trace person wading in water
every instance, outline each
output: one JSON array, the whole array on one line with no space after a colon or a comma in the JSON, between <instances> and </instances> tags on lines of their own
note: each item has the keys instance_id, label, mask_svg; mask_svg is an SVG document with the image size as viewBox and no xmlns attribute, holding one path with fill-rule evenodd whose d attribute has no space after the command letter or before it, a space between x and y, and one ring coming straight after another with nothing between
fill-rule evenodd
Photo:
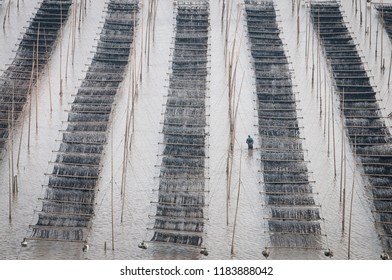
<instances>
[{"instance_id":1,"label":"person wading in water","mask_svg":"<svg viewBox=\"0 0 392 280\"><path fill-rule=\"evenodd\" d=\"M247 140L246 138L246 142L248 145L248 149L253 149L253 144L254 142L250 135L249 134Z\"/></svg>"}]
</instances>

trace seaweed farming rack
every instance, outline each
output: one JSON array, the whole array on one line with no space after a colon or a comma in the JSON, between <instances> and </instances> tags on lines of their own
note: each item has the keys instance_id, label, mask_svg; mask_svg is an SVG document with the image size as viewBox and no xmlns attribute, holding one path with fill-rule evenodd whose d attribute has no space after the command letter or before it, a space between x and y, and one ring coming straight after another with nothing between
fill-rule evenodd
<instances>
[{"instance_id":1,"label":"seaweed farming rack","mask_svg":"<svg viewBox=\"0 0 392 280\"><path fill-rule=\"evenodd\" d=\"M375 4L375 7L378 12L379 17L383 23L383 25L390 39L392 39L392 4Z\"/></svg>"},{"instance_id":2,"label":"seaweed farming rack","mask_svg":"<svg viewBox=\"0 0 392 280\"><path fill-rule=\"evenodd\" d=\"M174 44L168 95L165 107L163 129L163 152L159 178L158 201L152 203L156 206L155 221L153 228L154 234L150 241L157 243L169 243L194 247L203 247L203 237L205 221L205 197L207 176L206 171L206 139L208 134L206 130L206 102L208 66L209 14L209 1L194 1L192 2L175 2L176 20Z\"/></svg>"},{"instance_id":3,"label":"seaweed farming rack","mask_svg":"<svg viewBox=\"0 0 392 280\"><path fill-rule=\"evenodd\" d=\"M137 18L138 0L111 0L107 7L107 13L94 56L75 98L68 116L68 126L63 134L59 149L56 156L52 173L48 174L49 180L42 202L42 209L38 213L38 222L34 225L30 225L32 235L26 239L35 240L77 242L85 242L94 215L95 195L100 173L100 164L104 147L107 141L107 134L113 104L117 91L125 73L129 61Z\"/></svg>"},{"instance_id":4,"label":"seaweed farming rack","mask_svg":"<svg viewBox=\"0 0 392 280\"><path fill-rule=\"evenodd\" d=\"M339 4L335 1L311 2L310 8L314 29L323 47L324 54L330 67L335 85L336 91L340 99L340 105L346 133L353 151L363 167L363 174L371 194L374 207L374 215L376 219L376 224L385 252L390 254L392 250L392 179L391 175L392 167L392 155L391 136L376 99L376 95L352 37L345 24Z\"/></svg>"},{"instance_id":5,"label":"seaweed farming rack","mask_svg":"<svg viewBox=\"0 0 392 280\"><path fill-rule=\"evenodd\" d=\"M270 235L270 239L263 254L268 257L268 248L287 248L322 249L323 241L320 206L316 204L312 183L309 179L309 174L304 156L297 113L296 102L289 66L280 34L273 1L267 0L263 1L245 0L246 17L250 47L256 79L257 106L260 141L261 166L263 179L266 214L264 218L267 222Z\"/></svg>"},{"instance_id":6,"label":"seaweed farming rack","mask_svg":"<svg viewBox=\"0 0 392 280\"><path fill-rule=\"evenodd\" d=\"M0 152L4 149L7 140L10 134L10 130L15 122L21 114L35 83L36 83L40 73L47 63L58 39L60 31L68 17L72 0L43 0L34 17L29 21L29 25L19 44L15 57L12 62L3 73L0 79Z\"/></svg>"}]
</instances>

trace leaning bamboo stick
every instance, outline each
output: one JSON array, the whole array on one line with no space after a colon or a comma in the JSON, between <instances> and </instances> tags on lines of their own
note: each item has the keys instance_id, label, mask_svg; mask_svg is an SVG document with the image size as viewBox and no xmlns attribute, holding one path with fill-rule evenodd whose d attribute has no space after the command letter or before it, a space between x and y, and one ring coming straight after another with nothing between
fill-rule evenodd
<instances>
[{"instance_id":1,"label":"leaning bamboo stick","mask_svg":"<svg viewBox=\"0 0 392 280\"><path fill-rule=\"evenodd\" d=\"M343 177L344 169L343 165L344 155L344 137L343 124L342 127L341 134L342 132L341 139L341 156L340 173L340 203L342 203L342 199L343 183Z\"/></svg>"},{"instance_id":2,"label":"leaning bamboo stick","mask_svg":"<svg viewBox=\"0 0 392 280\"><path fill-rule=\"evenodd\" d=\"M29 109L29 113L28 138L28 152L30 149L30 142L31 120L31 116L32 102L31 91L33 84L34 76L35 58L35 41L33 44L32 67L29 85L28 92L30 96Z\"/></svg>"},{"instance_id":3,"label":"leaning bamboo stick","mask_svg":"<svg viewBox=\"0 0 392 280\"><path fill-rule=\"evenodd\" d=\"M354 165L353 177L352 184L351 196L350 207L349 225L348 240L348 259L352 258L351 257L351 237L352 221L353 203L354 194L355 182L355 177L356 169ZM354 163L356 160L356 137L355 135L354 154Z\"/></svg>"},{"instance_id":4,"label":"leaning bamboo stick","mask_svg":"<svg viewBox=\"0 0 392 280\"><path fill-rule=\"evenodd\" d=\"M326 134L327 118L327 90L326 85L327 87L326 78L326 71L327 71L324 67L324 137Z\"/></svg>"},{"instance_id":5,"label":"leaning bamboo stick","mask_svg":"<svg viewBox=\"0 0 392 280\"><path fill-rule=\"evenodd\" d=\"M300 15L299 17L300 13L300 0L297 5L297 44L299 44L299 40L300 28Z\"/></svg>"},{"instance_id":6,"label":"leaning bamboo stick","mask_svg":"<svg viewBox=\"0 0 392 280\"><path fill-rule=\"evenodd\" d=\"M343 196L342 213L342 231L344 234L345 230L345 224L346 206L346 163L347 159L346 154L346 146L345 144L343 148L344 158L344 168L343 173L344 171L343 188Z\"/></svg>"},{"instance_id":7,"label":"leaning bamboo stick","mask_svg":"<svg viewBox=\"0 0 392 280\"><path fill-rule=\"evenodd\" d=\"M232 239L231 250L231 254L234 254L234 247L235 235L237 220L239 205L240 198L241 184L241 179L242 153L242 147L240 150L240 157L239 174L238 185L237 200L235 213L234 220L233 230Z\"/></svg>"},{"instance_id":8,"label":"leaning bamboo stick","mask_svg":"<svg viewBox=\"0 0 392 280\"><path fill-rule=\"evenodd\" d=\"M372 24L371 15L371 11L372 5L370 5L369 8L369 35L370 33L369 40L369 48L371 48L372 36L371 37L372 33Z\"/></svg>"},{"instance_id":9,"label":"leaning bamboo stick","mask_svg":"<svg viewBox=\"0 0 392 280\"><path fill-rule=\"evenodd\" d=\"M141 27L141 38L140 43L141 41L140 54L140 83L142 83L143 75L143 52L144 28L144 2L142 2L141 7L141 22L142 20ZM134 25L134 33L135 31L135 23ZM135 16L136 11L135 9L134 16Z\"/></svg>"},{"instance_id":10,"label":"leaning bamboo stick","mask_svg":"<svg viewBox=\"0 0 392 280\"><path fill-rule=\"evenodd\" d=\"M334 178L335 180L337 175L336 160L336 153L335 134L335 124L334 105L334 96L333 91L332 76L332 72L331 75L331 89L330 93L331 103L332 124L332 137L333 145L332 143L333 148L333 152L334 170Z\"/></svg>"},{"instance_id":11,"label":"leaning bamboo stick","mask_svg":"<svg viewBox=\"0 0 392 280\"><path fill-rule=\"evenodd\" d=\"M11 167L11 162L10 158L8 158L9 164L9 198L8 202L9 208L9 213L8 217L11 222L12 219L12 186L11 171L10 173ZM9 147L10 145L11 140L9 143Z\"/></svg>"},{"instance_id":12,"label":"leaning bamboo stick","mask_svg":"<svg viewBox=\"0 0 392 280\"><path fill-rule=\"evenodd\" d=\"M63 32L63 22L62 7L62 3L60 0L60 23L61 21L60 30L60 35L59 52L60 50L59 59L59 67L60 89L59 93L61 97L63 94L63 86L62 69L62 50Z\"/></svg>"},{"instance_id":13,"label":"leaning bamboo stick","mask_svg":"<svg viewBox=\"0 0 392 280\"><path fill-rule=\"evenodd\" d=\"M365 34L366 36L368 32L367 21L368 13L367 9L368 11L367 1L365 1Z\"/></svg>"},{"instance_id":14,"label":"leaning bamboo stick","mask_svg":"<svg viewBox=\"0 0 392 280\"><path fill-rule=\"evenodd\" d=\"M392 64L392 52L391 50L390 60L389 67L388 82L388 89L390 85L391 72Z\"/></svg>"},{"instance_id":15,"label":"leaning bamboo stick","mask_svg":"<svg viewBox=\"0 0 392 280\"><path fill-rule=\"evenodd\" d=\"M22 142L24 129L24 125L25 115L23 115L22 120L22 125L20 137L19 142L18 150L17 161L17 166L16 164L18 171L19 169L20 158Z\"/></svg>"},{"instance_id":16,"label":"leaning bamboo stick","mask_svg":"<svg viewBox=\"0 0 392 280\"><path fill-rule=\"evenodd\" d=\"M51 84L50 71L50 67L49 63L47 64L48 70L48 78L49 94L50 108L50 112L52 112L52 99ZM44 28L44 34L45 52L46 60L49 61L49 54L47 48L46 36L46 32Z\"/></svg>"},{"instance_id":17,"label":"leaning bamboo stick","mask_svg":"<svg viewBox=\"0 0 392 280\"><path fill-rule=\"evenodd\" d=\"M114 229L114 158L114 132L114 119L112 119L111 138L111 223L112 243L112 250L113 252L115 248Z\"/></svg>"},{"instance_id":18,"label":"leaning bamboo stick","mask_svg":"<svg viewBox=\"0 0 392 280\"><path fill-rule=\"evenodd\" d=\"M68 77L68 73L69 57L71 45L71 35L73 31L72 25L73 26L74 17L72 15L71 17L71 27L68 36L68 42L67 49L66 60L65 73L65 77L66 81ZM73 6L72 9L72 13L73 15L74 8Z\"/></svg>"},{"instance_id":19,"label":"leaning bamboo stick","mask_svg":"<svg viewBox=\"0 0 392 280\"><path fill-rule=\"evenodd\" d=\"M383 58L384 52L383 54L384 42L384 0L381 0L381 31L380 29L381 35L380 52L380 63L381 71L384 71L384 65Z\"/></svg>"},{"instance_id":20,"label":"leaning bamboo stick","mask_svg":"<svg viewBox=\"0 0 392 280\"><path fill-rule=\"evenodd\" d=\"M13 82L13 96L12 100L13 100L12 104L11 115L11 122L10 139L10 143L11 147L10 151L11 165L11 171L10 169L11 174L12 192L13 193L15 193L14 176L14 118L15 90L15 85Z\"/></svg>"},{"instance_id":21,"label":"leaning bamboo stick","mask_svg":"<svg viewBox=\"0 0 392 280\"><path fill-rule=\"evenodd\" d=\"M38 29L37 34L38 32L37 39L36 57L36 65L37 63L36 70L36 130L38 130L38 103L39 85L39 45L40 27L40 23L38 23Z\"/></svg>"},{"instance_id":22,"label":"leaning bamboo stick","mask_svg":"<svg viewBox=\"0 0 392 280\"><path fill-rule=\"evenodd\" d=\"M72 43L71 41L72 47L72 66L74 66L75 54L76 42L76 38L77 20L77 6L75 6L74 11L74 17L73 24L71 26L72 31L73 29L72 36ZM80 24L79 26L79 31L80 29Z\"/></svg>"}]
</instances>

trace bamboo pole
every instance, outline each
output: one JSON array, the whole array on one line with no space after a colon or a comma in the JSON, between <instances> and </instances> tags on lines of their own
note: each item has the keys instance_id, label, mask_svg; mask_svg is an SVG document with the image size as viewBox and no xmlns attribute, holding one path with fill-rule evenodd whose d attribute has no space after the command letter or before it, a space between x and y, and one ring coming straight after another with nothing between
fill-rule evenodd
<instances>
[{"instance_id":1,"label":"bamboo pole","mask_svg":"<svg viewBox=\"0 0 392 280\"><path fill-rule=\"evenodd\" d=\"M222 2L222 6L221 21L221 33L223 33L224 19L225 10L226 0L223 0Z\"/></svg>"},{"instance_id":2,"label":"bamboo pole","mask_svg":"<svg viewBox=\"0 0 392 280\"><path fill-rule=\"evenodd\" d=\"M342 233L346 232L345 231L345 224L346 206L346 170L346 163L347 159L346 154L346 145L344 145L344 152L344 176L343 193L343 206L342 213Z\"/></svg>"},{"instance_id":3,"label":"bamboo pole","mask_svg":"<svg viewBox=\"0 0 392 280\"><path fill-rule=\"evenodd\" d=\"M3 21L3 29L5 29L5 23L7 18L9 18L10 10L10 6L11 0L9 0L6 10L5 15Z\"/></svg>"},{"instance_id":4,"label":"bamboo pole","mask_svg":"<svg viewBox=\"0 0 392 280\"><path fill-rule=\"evenodd\" d=\"M376 40L375 53L376 61L377 63L377 59L378 45L378 39L379 25L379 21L377 24L376 34L376 38L375 42Z\"/></svg>"},{"instance_id":5,"label":"bamboo pole","mask_svg":"<svg viewBox=\"0 0 392 280\"><path fill-rule=\"evenodd\" d=\"M40 27L40 23L38 23L38 29L37 34L38 32L37 39L36 57L36 65L37 63L36 70L36 131L38 131L38 103L39 85L39 45Z\"/></svg>"},{"instance_id":6,"label":"bamboo pole","mask_svg":"<svg viewBox=\"0 0 392 280\"><path fill-rule=\"evenodd\" d=\"M22 121L22 125L20 137L19 142L18 150L17 161L17 165L16 165L18 170L19 170L20 156L22 143L24 128L24 124L25 116L23 113Z\"/></svg>"},{"instance_id":7,"label":"bamboo pole","mask_svg":"<svg viewBox=\"0 0 392 280\"><path fill-rule=\"evenodd\" d=\"M8 157L9 167L9 177L8 175L9 183L9 199L8 203L9 207L9 214L8 217L10 222L12 219L12 187L11 171L11 162L10 157ZM10 150L10 142L12 141L9 141L9 152Z\"/></svg>"},{"instance_id":8,"label":"bamboo pole","mask_svg":"<svg viewBox=\"0 0 392 280\"><path fill-rule=\"evenodd\" d=\"M63 33L63 22L62 7L62 3L60 0L60 23L61 21L60 28L60 40L59 47L60 55L59 53L60 58L59 63L59 69L60 87L60 93L59 91L60 97L63 95L63 87L62 70L62 51Z\"/></svg>"},{"instance_id":9,"label":"bamboo pole","mask_svg":"<svg viewBox=\"0 0 392 280\"><path fill-rule=\"evenodd\" d=\"M312 83L311 82L312 86L312 90L314 87L314 72L315 64L314 59L315 61L314 57L315 53L314 48L314 41L315 36L312 36L312 79L311 77ZM318 22L318 33L319 31L319 20ZM317 36L319 36L318 34Z\"/></svg>"},{"instance_id":10,"label":"bamboo pole","mask_svg":"<svg viewBox=\"0 0 392 280\"><path fill-rule=\"evenodd\" d=\"M327 90L326 85L327 87L326 82L326 70L324 67L324 137L326 134L327 118ZM328 134L327 136L329 136Z\"/></svg>"},{"instance_id":11,"label":"bamboo pole","mask_svg":"<svg viewBox=\"0 0 392 280\"><path fill-rule=\"evenodd\" d=\"M80 4L79 15L79 19L78 24L79 22L78 29L79 31L81 27L82 14L83 6L83 0L81 0Z\"/></svg>"},{"instance_id":12,"label":"bamboo pole","mask_svg":"<svg viewBox=\"0 0 392 280\"><path fill-rule=\"evenodd\" d=\"M333 91L332 76L332 72L331 74L331 95L330 93L331 99L331 104L332 122L332 137L333 145L332 143L333 148L333 152L334 170L334 178L335 180L337 175L336 160L336 155L335 132L335 125L334 106L334 96Z\"/></svg>"},{"instance_id":13,"label":"bamboo pole","mask_svg":"<svg viewBox=\"0 0 392 280\"><path fill-rule=\"evenodd\" d=\"M15 193L14 174L14 113L15 95L15 84L13 81L13 96L12 100L13 100L12 104L11 115L11 122L10 139L10 143L11 147L10 151L11 165L11 177L12 189L12 193Z\"/></svg>"},{"instance_id":14,"label":"bamboo pole","mask_svg":"<svg viewBox=\"0 0 392 280\"><path fill-rule=\"evenodd\" d=\"M300 16L299 18L300 10L300 1L298 1L297 8L297 45L299 44L299 40L300 28Z\"/></svg>"},{"instance_id":15,"label":"bamboo pole","mask_svg":"<svg viewBox=\"0 0 392 280\"><path fill-rule=\"evenodd\" d=\"M68 41L67 50L66 59L65 74L65 78L67 81L68 75L68 69L69 61L69 57L71 42L71 37L73 30L73 26L74 16L73 18L74 10L74 6L72 6L71 26L68 36Z\"/></svg>"},{"instance_id":16,"label":"bamboo pole","mask_svg":"<svg viewBox=\"0 0 392 280\"><path fill-rule=\"evenodd\" d=\"M367 27L367 23L368 11L367 11L368 9L367 0L365 0L365 34L366 36L368 32Z\"/></svg>"},{"instance_id":17,"label":"bamboo pole","mask_svg":"<svg viewBox=\"0 0 392 280\"><path fill-rule=\"evenodd\" d=\"M390 85L391 72L392 62L392 52L391 50L390 60L389 67L388 82L388 89Z\"/></svg>"},{"instance_id":18,"label":"bamboo pole","mask_svg":"<svg viewBox=\"0 0 392 280\"><path fill-rule=\"evenodd\" d=\"M371 12L372 6L370 3L369 8L369 35L370 33L369 40L369 48L371 48L372 36L371 37L372 33L372 25Z\"/></svg>"},{"instance_id":19,"label":"bamboo pole","mask_svg":"<svg viewBox=\"0 0 392 280\"><path fill-rule=\"evenodd\" d=\"M240 159L239 172L238 187L237 200L235 213L233 229L232 240L231 249L231 253L233 256L234 252L234 247L235 235L237 220L239 204L240 199L241 181L241 177L242 159L242 146L241 144L240 153Z\"/></svg>"},{"instance_id":20,"label":"bamboo pole","mask_svg":"<svg viewBox=\"0 0 392 280\"><path fill-rule=\"evenodd\" d=\"M331 118L331 94L329 91L329 95L328 98L326 97L328 100L328 114L326 114L325 118L327 118L328 116L327 131L328 152L327 154L329 158L330 156L330 136Z\"/></svg>"},{"instance_id":21,"label":"bamboo pole","mask_svg":"<svg viewBox=\"0 0 392 280\"><path fill-rule=\"evenodd\" d=\"M29 85L28 92L30 96L29 109L29 113L28 138L28 151L30 151L30 144L31 118L32 100L31 90L33 85L34 74L35 60L35 41L33 44L32 67Z\"/></svg>"},{"instance_id":22,"label":"bamboo pole","mask_svg":"<svg viewBox=\"0 0 392 280\"><path fill-rule=\"evenodd\" d=\"M353 201L354 196L355 180L356 169L354 164L354 167L353 175L352 186L351 195L350 208L349 225L348 240L348 261L351 257L351 238L352 220ZM356 137L355 135L354 154L354 163L356 162Z\"/></svg>"},{"instance_id":23,"label":"bamboo pole","mask_svg":"<svg viewBox=\"0 0 392 280\"><path fill-rule=\"evenodd\" d=\"M153 22L153 45L155 41L155 34L156 18L158 6L158 2L157 0L153 0L154 2L153 1L154 7Z\"/></svg>"},{"instance_id":24,"label":"bamboo pole","mask_svg":"<svg viewBox=\"0 0 392 280\"><path fill-rule=\"evenodd\" d=\"M142 19L140 20L142 21L141 28L141 38L140 43L141 41L140 54L140 83L142 83L143 75L143 43L144 37L143 39L144 33L144 1L142 1L141 8L141 15ZM135 29L135 23L134 26L134 33L136 32ZM135 17L136 11L135 9L134 16ZM134 19L135 22L135 18Z\"/></svg>"},{"instance_id":25,"label":"bamboo pole","mask_svg":"<svg viewBox=\"0 0 392 280\"><path fill-rule=\"evenodd\" d=\"M114 132L114 117L112 120L111 139L111 223L112 243L112 250L113 252L115 248L114 229L114 158Z\"/></svg>"},{"instance_id":26,"label":"bamboo pole","mask_svg":"<svg viewBox=\"0 0 392 280\"><path fill-rule=\"evenodd\" d=\"M307 69L308 53L308 37L309 33L308 35L309 18L307 10L305 10L306 23L305 27L306 31L305 38L305 53L306 63L306 67Z\"/></svg>"},{"instance_id":27,"label":"bamboo pole","mask_svg":"<svg viewBox=\"0 0 392 280\"><path fill-rule=\"evenodd\" d=\"M50 112L52 112L52 97L51 86L50 69L50 63L47 64L48 72L48 80L49 92L50 108ZM46 32L44 28L44 34L45 52L46 59L49 63L49 56L47 48L46 36Z\"/></svg>"},{"instance_id":28,"label":"bamboo pole","mask_svg":"<svg viewBox=\"0 0 392 280\"><path fill-rule=\"evenodd\" d=\"M72 31L73 29L72 36L72 55L72 66L74 66L75 54L76 38L77 20L77 7L76 5L74 9L74 13L73 18L74 16L73 24L71 26ZM79 31L80 29L80 23L79 25Z\"/></svg>"},{"instance_id":29,"label":"bamboo pole","mask_svg":"<svg viewBox=\"0 0 392 280\"><path fill-rule=\"evenodd\" d=\"M340 168L341 166L340 181L340 203L342 203L343 181L343 174L344 170L343 169L344 151L344 128L343 121L345 120L342 120L341 138L341 163ZM344 91L343 94L343 101L342 106L341 115L343 118L344 106Z\"/></svg>"},{"instance_id":30,"label":"bamboo pole","mask_svg":"<svg viewBox=\"0 0 392 280\"><path fill-rule=\"evenodd\" d=\"M320 92L320 118L322 113L322 109L321 92L319 91L319 87L321 83L320 70L321 70L320 61L320 39L321 41L320 32L320 12L318 9L318 25L317 44L317 73L316 71L317 79L317 99Z\"/></svg>"},{"instance_id":31,"label":"bamboo pole","mask_svg":"<svg viewBox=\"0 0 392 280\"><path fill-rule=\"evenodd\" d=\"M381 30L381 35L380 58L381 71L384 72L385 66L384 67L383 50L383 46L384 28L384 9L383 0L381 0L382 10L382 14L381 12L382 17L381 22L382 29Z\"/></svg>"}]
</instances>

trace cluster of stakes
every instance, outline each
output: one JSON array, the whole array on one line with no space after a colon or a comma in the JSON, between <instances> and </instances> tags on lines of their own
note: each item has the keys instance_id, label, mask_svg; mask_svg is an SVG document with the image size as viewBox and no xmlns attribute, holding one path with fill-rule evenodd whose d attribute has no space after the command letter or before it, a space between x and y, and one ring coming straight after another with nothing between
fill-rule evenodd
<instances>
[{"instance_id":1,"label":"cluster of stakes","mask_svg":"<svg viewBox=\"0 0 392 280\"><path fill-rule=\"evenodd\" d=\"M391 135L382 116L376 97L376 93L372 86L368 75L349 30L347 28L340 10L340 4L335 1L312 2L310 8L312 21L322 46L331 71L336 90L340 100L340 106L349 142L355 155L362 165L367 184L372 196L377 225L385 252L390 253L392 249L392 178L391 174L392 168L392 156Z\"/></svg>"},{"instance_id":2,"label":"cluster of stakes","mask_svg":"<svg viewBox=\"0 0 392 280\"><path fill-rule=\"evenodd\" d=\"M38 213L38 220L36 224L30 226L32 230L30 239L37 239L84 242L94 214L95 196L96 189L99 178L102 153L107 140L107 133L110 122L112 106L117 91L126 71L131 52L138 9L138 0L110 0L107 7L107 13L94 56L75 98L68 116L68 124L66 130L62 135L62 139L56 156L52 173L48 174L49 180L42 202L42 209Z\"/></svg>"},{"instance_id":3,"label":"cluster of stakes","mask_svg":"<svg viewBox=\"0 0 392 280\"><path fill-rule=\"evenodd\" d=\"M311 249L321 249L321 240L322 232L320 224L320 208L315 202L306 162L304 156L297 115L296 100L289 67L276 17L276 13L273 1L263 1L245 0L246 17L250 47L253 60L256 79L257 106L260 141L261 164L264 181L268 228L270 233L270 247L275 248L293 247ZM262 253L268 256L268 249Z\"/></svg>"},{"instance_id":4,"label":"cluster of stakes","mask_svg":"<svg viewBox=\"0 0 392 280\"><path fill-rule=\"evenodd\" d=\"M72 0L43 0L34 17L29 22L29 24L16 52L16 56L4 72L0 78L0 152L4 149L11 130L21 114L42 69L46 66L64 23L67 20Z\"/></svg>"},{"instance_id":5,"label":"cluster of stakes","mask_svg":"<svg viewBox=\"0 0 392 280\"><path fill-rule=\"evenodd\" d=\"M206 99L208 70L209 6L208 1L177 3L176 8L176 22L169 90L164 114L163 133L163 147L162 162L160 168L159 185L154 227L154 234L151 241L156 242L167 242L190 246L202 246L205 219L203 209L205 205L206 157Z\"/></svg>"}]
</instances>

